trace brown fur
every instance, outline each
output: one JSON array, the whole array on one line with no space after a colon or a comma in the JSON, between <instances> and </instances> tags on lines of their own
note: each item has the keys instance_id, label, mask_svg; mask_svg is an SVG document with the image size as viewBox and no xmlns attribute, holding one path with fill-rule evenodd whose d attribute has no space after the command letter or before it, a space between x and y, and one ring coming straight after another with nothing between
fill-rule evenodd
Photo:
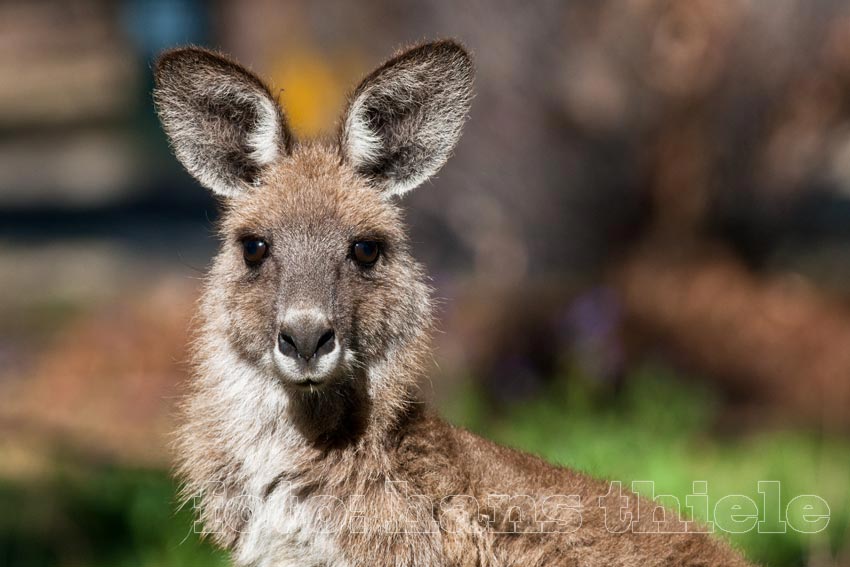
<instances>
[{"instance_id":1,"label":"brown fur","mask_svg":"<svg viewBox=\"0 0 850 567\"><path fill-rule=\"evenodd\" d=\"M388 63L365 81L353 96L380 91L381 99L366 103L383 105L379 156L366 168L346 146L353 135L344 122L340 143L281 144L281 156L241 189L227 192L221 228L222 248L214 262L200 306L200 321L195 348L196 369L178 441L179 470L187 498L199 496L199 515L216 542L233 551L235 562L247 565L417 565L477 566L588 565L747 565L745 561L722 542L704 534L611 533L598 500L609 493L608 484L494 444L445 423L417 399L417 390L429 357L430 301L422 270L410 254L399 208L386 195L409 189L405 180L424 176L443 163L457 138L471 83L467 56L455 43L425 45ZM295 306L308 306L329 314L341 345L352 355L319 386L299 387L279 376L269 362L282 314ZM385 86L387 76L398 78L418 94L404 100L426 100L436 84L457 106L445 116L408 107L406 113L393 111ZM384 253L370 270L359 269L347 255L351 243L366 238L381 241ZM267 239L271 254L258 268L244 265L240 240L249 235ZM640 515L639 527L652 531L655 505L630 495L628 511ZM555 505L573 494L581 501L581 514ZM432 146L445 156L423 164L421 150ZM538 533L542 519L551 531L559 520L570 533ZM665 528L683 527L682 521L666 513ZM181 84L181 76L158 77L158 83ZM157 99L161 114L170 99L161 93ZM417 82L411 71L435 75ZM417 140L426 122L431 138ZM453 132L442 141L434 132ZM234 140L233 129L224 128L228 140ZM417 152L398 151L414 143ZM396 119L409 121L403 125L385 123ZM257 92L254 78L245 87ZM448 120L446 129L432 121Z\"/></svg>"}]
</instances>

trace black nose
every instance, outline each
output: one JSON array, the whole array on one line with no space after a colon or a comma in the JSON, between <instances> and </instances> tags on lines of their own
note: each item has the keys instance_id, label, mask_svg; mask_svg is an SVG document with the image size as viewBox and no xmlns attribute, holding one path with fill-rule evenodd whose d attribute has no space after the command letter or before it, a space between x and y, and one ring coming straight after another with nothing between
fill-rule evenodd
<instances>
[{"instance_id":1,"label":"black nose","mask_svg":"<svg viewBox=\"0 0 850 567\"><path fill-rule=\"evenodd\" d=\"M315 357L318 358L333 351L335 346L335 333L326 319L317 317L299 318L291 322L284 323L281 327L278 338L278 347L281 353L288 356L305 360L309 360Z\"/></svg>"}]
</instances>

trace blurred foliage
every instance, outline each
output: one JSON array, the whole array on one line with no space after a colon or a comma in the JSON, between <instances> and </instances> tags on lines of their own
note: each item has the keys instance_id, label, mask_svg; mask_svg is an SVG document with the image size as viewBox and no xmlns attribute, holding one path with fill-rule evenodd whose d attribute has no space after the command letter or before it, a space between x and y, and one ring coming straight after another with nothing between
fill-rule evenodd
<instances>
[{"instance_id":1,"label":"blurred foliage","mask_svg":"<svg viewBox=\"0 0 850 567\"><path fill-rule=\"evenodd\" d=\"M62 463L48 479L29 484L0 481L0 509L7 511L0 516L0 564L9 567L19 566L34 567L53 565L84 565L92 567L149 566L206 566L227 565L225 556L199 540L193 532L192 511L186 508L176 511L175 484L164 471L131 469L84 464L78 458L71 463Z\"/></svg>"},{"instance_id":2,"label":"blurred foliage","mask_svg":"<svg viewBox=\"0 0 850 567\"><path fill-rule=\"evenodd\" d=\"M535 453L551 461L602 478L622 481L626 487L634 480L654 480L656 494L674 495L683 505L694 481L707 481L711 510L718 499L729 494L743 494L754 500L762 510L762 497L757 491L757 480L780 481L783 514L788 501L799 494L815 494L825 499L832 509L829 527L820 534L804 535L789 528L784 535L752 532L727 536L734 544L740 546L751 559L773 566L814 564L811 559L850 553L850 485L850 440L796 430L761 430L746 436L726 435L716 426L721 422L726 430L737 427L721 414L722 403L713 389L685 381L663 367L645 366L628 379L619 395L613 396L609 386L583 378L575 371L555 382L547 393L496 417L473 388L460 393L444 404L444 412L451 421L504 444Z\"/></svg>"}]
</instances>

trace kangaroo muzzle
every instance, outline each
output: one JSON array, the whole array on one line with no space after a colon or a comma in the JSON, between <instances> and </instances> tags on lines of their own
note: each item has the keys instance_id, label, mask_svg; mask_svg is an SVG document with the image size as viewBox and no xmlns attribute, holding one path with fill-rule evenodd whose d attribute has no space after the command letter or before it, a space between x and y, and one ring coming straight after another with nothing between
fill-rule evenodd
<instances>
[{"instance_id":1,"label":"kangaroo muzzle","mask_svg":"<svg viewBox=\"0 0 850 567\"><path fill-rule=\"evenodd\" d=\"M341 346L329 318L319 309L292 309L287 311L279 327L274 358L278 369L287 381L296 385L313 386L323 383L333 376L341 361Z\"/></svg>"}]
</instances>

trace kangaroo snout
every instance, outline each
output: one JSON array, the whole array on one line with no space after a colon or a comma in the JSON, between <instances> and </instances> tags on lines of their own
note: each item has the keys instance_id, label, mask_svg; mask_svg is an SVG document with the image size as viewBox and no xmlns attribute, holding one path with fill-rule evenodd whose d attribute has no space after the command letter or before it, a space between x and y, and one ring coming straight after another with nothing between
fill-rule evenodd
<instances>
[{"instance_id":1,"label":"kangaroo snout","mask_svg":"<svg viewBox=\"0 0 850 567\"><path fill-rule=\"evenodd\" d=\"M299 383L307 383L314 384L322 381L335 370L340 359L337 335L328 317L316 309L299 309L288 312L279 326L276 349L276 357L279 369L292 381Z\"/></svg>"},{"instance_id":2,"label":"kangaroo snout","mask_svg":"<svg viewBox=\"0 0 850 567\"><path fill-rule=\"evenodd\" d=\"M297 324L285 324L281 329L278 336L278 348L282 354L308 361L315 357L320 357L333 351L335 347L335 333L326 320L317 318Z\"/></svg>"}]
</instances>

